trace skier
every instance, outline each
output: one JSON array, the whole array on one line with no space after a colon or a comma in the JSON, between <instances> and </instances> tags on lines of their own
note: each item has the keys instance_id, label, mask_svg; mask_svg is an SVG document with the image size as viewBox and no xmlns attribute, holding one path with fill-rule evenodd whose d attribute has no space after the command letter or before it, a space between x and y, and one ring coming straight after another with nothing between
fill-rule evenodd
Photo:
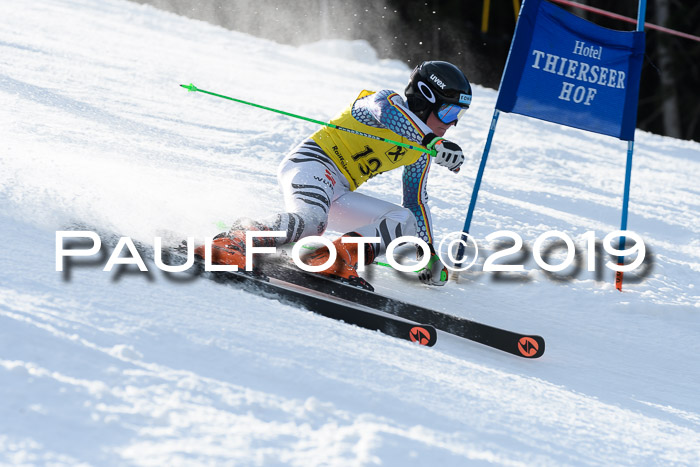
<instances>
[{"instance_id":1,"label":"skier","mask_svg":"<svg viewBox=\"0 0 700 467\"><path fill-rule=\"evenodd\" d=\"M385 251L390 241L401 236L417 236L430 245L431 258L427 266L418 272L420 280L431 285L445 285L448 275L433 246L433 232L426 188L431 159L426 153L324 126L294 148L280 164L277 176L284 198L286 211L262 220L238 219L229 231L219 234L212 243L212 262L245 268L246 230L285 231L286 237L254 238L254 246L281 246L311 235L321 235L329 225L336 231L348 232L333 242L338 255L333 265L320 273L356 285L371 289L370 285L358 275L358 243L343 243L342 237L379 237L381 242L364 244L364 264L369 264ZM362 91L354 102L331 121L335 125L410 144L416 143L436 151L435 162L456 173L464 161L463 152L458 145L443 138L446 131L457 123L471 103L471 86L463 72L451 63L440 61L426 61L414 69L405 91L406 100L390 89L377 92ZM403 207L356 192L357 187L376 175L403 166ZM322 247L304 260L308 265L321 265L328 261L330 253L328 247ZM204 257L204 245L194 250L197 255Z\"/></svg>"}]
</instances>

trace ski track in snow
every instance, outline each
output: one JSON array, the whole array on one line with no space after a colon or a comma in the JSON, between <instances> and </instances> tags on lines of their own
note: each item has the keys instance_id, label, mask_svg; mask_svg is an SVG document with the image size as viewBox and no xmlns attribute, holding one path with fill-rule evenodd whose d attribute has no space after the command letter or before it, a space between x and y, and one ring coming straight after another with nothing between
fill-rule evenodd
<instances>
[{"instance_id":1,"label":"ski track in snow","mask_svg":"<svg viewBox=\"0 0 700 467\"><path fill-rule=\"evenodd\" d=\"M398 62L359 56L364 45L331 41L295 49L120 0L42 0L16 3L0 17L0 229L5 248L0 260L0 463L75 465L441 465L621 465L700 464L699 345L700 327L700 162L699 145L637 131L632 179L629 228L641 234L655 261L647 277L614 292L610 270L600 276L584 270L568 282L552 280L528 257L525 272L500 277L472 271L441 290L424 288L380 267L368 271L379 292L508 329L545 336L548 351L537 361L523 360L441 333L436 348L426 349L206 281L175 283L158 272L101 272L105 261L74 267L68 275L55 271L55 231L79 224L121 233L148 243L165 230L203 237L218 233L217 223L272 214L280 205L275 168L285 152L315 129L314 125L179 88L184 83L326 121L364 89L403 89L410 69ZM584 232L595 229L598 239L619 227L626 148L625 142L510 114L500 118L471 230L483 248L487 234L502 229L516 231L530 247L547 230L565 231L582 247ZM478 85L469 115L449 135L471 155L458 177L434 165L430 179L431 206L437 237L460 231L497 94ZM361 191L399 203L400 173L388 173L369 182Z\"/></svg>"}]
</instances>

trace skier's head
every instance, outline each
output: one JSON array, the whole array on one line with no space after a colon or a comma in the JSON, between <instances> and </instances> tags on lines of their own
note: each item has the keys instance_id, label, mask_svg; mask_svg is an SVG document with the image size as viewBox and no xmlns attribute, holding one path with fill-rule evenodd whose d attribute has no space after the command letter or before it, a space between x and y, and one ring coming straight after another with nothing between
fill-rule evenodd
<instances>
[{"instance_id":1,"label":"skier's head","mask_svg":"<svg viewBox=\"0 0 700 467\"><path fill-rule=\"evenodd\" d=\"M425 61L413 70L408 84L405 91L409 109L423 121L427 123L430 116L434 114L433 118L449 127L456 123L471 103L472 91L469 81L461 70L451 63L442 61Z\"/></svg>"}]
</instances>

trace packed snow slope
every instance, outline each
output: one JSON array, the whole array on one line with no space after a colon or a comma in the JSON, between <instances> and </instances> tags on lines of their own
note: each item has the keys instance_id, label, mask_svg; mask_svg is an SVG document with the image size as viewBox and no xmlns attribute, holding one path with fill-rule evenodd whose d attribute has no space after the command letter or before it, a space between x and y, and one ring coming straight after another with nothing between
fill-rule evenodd
<instances>
[{"instance_id":1,"label":"packed snow slope","mask_svg":"<svg viewBox=\"0 0 700 467\"><path fill-rule=\"evenodd\" d=\"M654 257L642 278L625 283L623 294L613 290L611 270L581 271L562 281L546 275L529 254L508 257L525 263L525 272L498 276L475 269L437 291L376 266L369 274L380 292L496 326L546 337L548 350L540 360L524 360L442 333L435 348L427 349L207 281L179 283L158 272L103 273L104 257L63 274L55 270L55 231L80 225L122 234L148 243L163 230L204 237L240 216L266 216L280 208L275 169L285 152L316 128L312 124L179 88L181 82L326 121L366 89L403 89L410 70L398 62L380 61L365 44L322 43L300 48L284 46L120 0L39 0L14 3L0 14L0 376L0 463L74 465L468 465L590 465L700 465L700 221L700 144L637 132L628 227L640 234ZM518 233L530 249L539 235L550 230L564 231L583 249L587 230L600 239L619 227L626 142L513 115L501 116L471 231L485 251L494 246L484 237L503 228ZM495 99L495 92L475 85L474 104L465 119L447 135L472 155L458 176L434 165L430 177L431 206L438 239L461 229ZM400 203L399 172L372 179L361 192Z\"/></svg>"}]
</instances>

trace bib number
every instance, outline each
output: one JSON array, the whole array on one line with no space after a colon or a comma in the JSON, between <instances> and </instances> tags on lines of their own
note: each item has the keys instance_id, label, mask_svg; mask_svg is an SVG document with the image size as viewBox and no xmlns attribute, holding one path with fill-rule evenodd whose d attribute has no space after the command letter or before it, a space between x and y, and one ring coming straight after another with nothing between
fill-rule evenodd
<instances>
[{"instance_id":1,"label":"bib number","mask_svg":"<svg viewBox=\"0 0 700 467\"><path fill-rule=\"evenodd\" d=\"M368 145L366 145L364 150L358 153L351 156L353 161L357 162L361 173L366 176L371 176L375 175L382 165L381 161L376 157L367 157L374 154L374 150Z\"/></svg>"}]
</instances>

